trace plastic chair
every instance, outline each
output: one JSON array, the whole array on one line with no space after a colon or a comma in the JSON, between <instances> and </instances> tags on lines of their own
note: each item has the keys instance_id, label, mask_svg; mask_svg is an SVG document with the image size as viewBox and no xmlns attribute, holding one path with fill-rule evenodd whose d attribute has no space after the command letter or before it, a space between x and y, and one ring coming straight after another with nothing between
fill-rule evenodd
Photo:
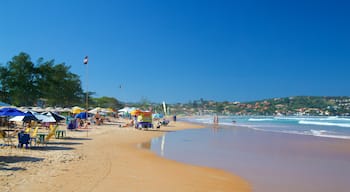
<instances>
[{"instance_id":1,"label":"plastic chair","mask_svg":"<svg viewBox=\"0 0 350 192\"><path fill-rule=\"evenodd\" d=\"M29 144L30 139L30 135L25 133L23 130L22 132L18 133L18 140L19 142L18 147L21 148L22 148L25 143L26 147L27 149Z\"/></svg>"},{"instance_id":2,"label":"plastic chair","mask_svg":"<svg viewBox=\"0 0 350 192\"><path fill-rule=\"evenodd\" d=\"M29 140L31 147L32 145L33 140L35 145L36 145L37 141L37 135L39 127L38 125L34 130L30 136L30 142Z\"/></svg>"},{"instance_id":3,"label":"plastic chair","mask_svg":"<svg viewBox=\"0 0 350 192\"><path fill-rule=\"evenodd\" d=\"M50 130L49 134L45 137L45 141L46 145L47 143L52 137L53 136L56 134L56 130L58 129L58 125L57 124L54 128L51 124L50 126Z\"/></svg>"}]
</instances>

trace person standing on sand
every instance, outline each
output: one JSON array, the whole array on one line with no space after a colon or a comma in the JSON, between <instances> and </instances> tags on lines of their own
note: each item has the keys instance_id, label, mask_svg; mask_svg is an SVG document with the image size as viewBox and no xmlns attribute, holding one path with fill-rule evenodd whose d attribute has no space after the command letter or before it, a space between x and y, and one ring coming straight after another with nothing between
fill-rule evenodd
<instances>
[{"instance_id":1,"label":"person standing on sand","mask_svg":"<svg viewBox=\"0 0 350 192\"><path fill-rule=\"evenodd\" d=\"M213 122L214 124L218 124L219 122L218 116L216 115L215 114Z\"/></svg>"}]
</instances>

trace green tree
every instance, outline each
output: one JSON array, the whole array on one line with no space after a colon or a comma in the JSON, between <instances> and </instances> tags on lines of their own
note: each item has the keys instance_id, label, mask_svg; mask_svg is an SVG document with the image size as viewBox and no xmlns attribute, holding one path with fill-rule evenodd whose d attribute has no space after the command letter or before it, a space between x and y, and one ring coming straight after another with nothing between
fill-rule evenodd
<instances>
[{"instance_id":1,"label":"green tree","mask_svg":"<svg viewBox=\"0 0 350 192\"><path fill-rule=\"evenodd\" d=\"M94 98L93 101L95 105L99 107L108 108L119 109L123 107L123 105L116 99L112 97L102 97L100 98Z\"/></svg>"},{"instance_id":2,"label":"green tree","mask_svg":"<svg viewBox=\"0 0 350 192\"><path fill-rule=\"evenodd\" d=\"M10 102L14 105L22 105L20 106L26 105L26 106L34 104L39 94L38 87L36 70L34 65L29 55L25 53L21 52L18 56L14 56L11 61L7 62L7 69L2 68L1 73L1 77L2 89L9 94L9 98Z\"/></svg>"},{"instance_id":3,"label":"green tree","mask_svg":"<svg viewBox=\"0 0 350 192\"><path fill-rule=\"evenodd\" d=\"M8 81L9 83L8 77L9 79L9 72L7 68L3 66L0 66L0 97L1 101L5 102L10 103L9 88Z\"/></svg>"},{"instance_id":4,"label":"green tree","mask_svg":"<svg viewBox=\"0 0 350 192\"><path fill-rule=\"evenodd\" d=\"M39 85L41 93L41 97L48 99L47 103L52 106L70 106L78 104L82 104L81 103L83 96L83 92L81 86L81 82L79 78L76 74L69 72L71 66L67 66L63 63L55 65L53 60L45 62L39 65L38 70L40 76L39 81Z\"/></svg>"}]
</instances>

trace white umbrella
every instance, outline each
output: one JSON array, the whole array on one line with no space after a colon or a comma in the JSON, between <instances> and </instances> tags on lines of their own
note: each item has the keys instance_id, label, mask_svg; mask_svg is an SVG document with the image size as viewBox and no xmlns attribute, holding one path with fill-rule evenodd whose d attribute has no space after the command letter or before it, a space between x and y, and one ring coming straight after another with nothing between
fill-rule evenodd
<instances>
[{"instance_id":1,"label":"white umbrella","mask_svg":"<svg viewBox=\"0 0 350 192\"><path fill-rule=\"evenodd\" d=\"M56 122L55 118L53 116L49 116L38 113L33 111L29 111L29 113L33 114L37 119L44 123L51 123Z\"/></svg>"},{"instance_id":2,"label":"white umbrella","mask_svg":"<svg viewBox=\"0 0 350 192\"><path fill-rule=\"evenodd\" d=\"M132 111L136 109L137 108L131 107L133 108L127 107L124 108L117 111L119 112L130 113Z\"/></svg>"},{"instance_id":3,"label":"white umbrella","mask_svg":"<svg viewBox=\"0 0 350 192\"><path fill-rule=\"evenodd\" d=\"M87 112L89 113L94 114L97 114L97 112L101 112L101 108L99 107L97 107L91 110Z\"/></svg>"}]
</instances>

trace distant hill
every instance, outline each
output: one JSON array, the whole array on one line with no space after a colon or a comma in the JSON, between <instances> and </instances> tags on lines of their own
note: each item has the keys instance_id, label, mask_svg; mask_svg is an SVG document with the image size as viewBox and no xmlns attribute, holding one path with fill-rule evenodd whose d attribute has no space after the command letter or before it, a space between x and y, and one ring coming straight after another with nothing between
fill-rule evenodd
<instances>
[{"instance_id":1,"label":"distant hill","mask_svg":"<svg viewBox=\"0 0 350 192\"><path fill-rule=\"evenodd\" d=\"M207 101L203 99L198 100L184 104L179 104L181 103L171 105L171 112L179 114L211 114L236 115L328 115L350 116L350 96L323 96L325 97L317 96L292 96L294 97L276 98L247 102L223 102Z\"/></svg>"}]
</instances>

